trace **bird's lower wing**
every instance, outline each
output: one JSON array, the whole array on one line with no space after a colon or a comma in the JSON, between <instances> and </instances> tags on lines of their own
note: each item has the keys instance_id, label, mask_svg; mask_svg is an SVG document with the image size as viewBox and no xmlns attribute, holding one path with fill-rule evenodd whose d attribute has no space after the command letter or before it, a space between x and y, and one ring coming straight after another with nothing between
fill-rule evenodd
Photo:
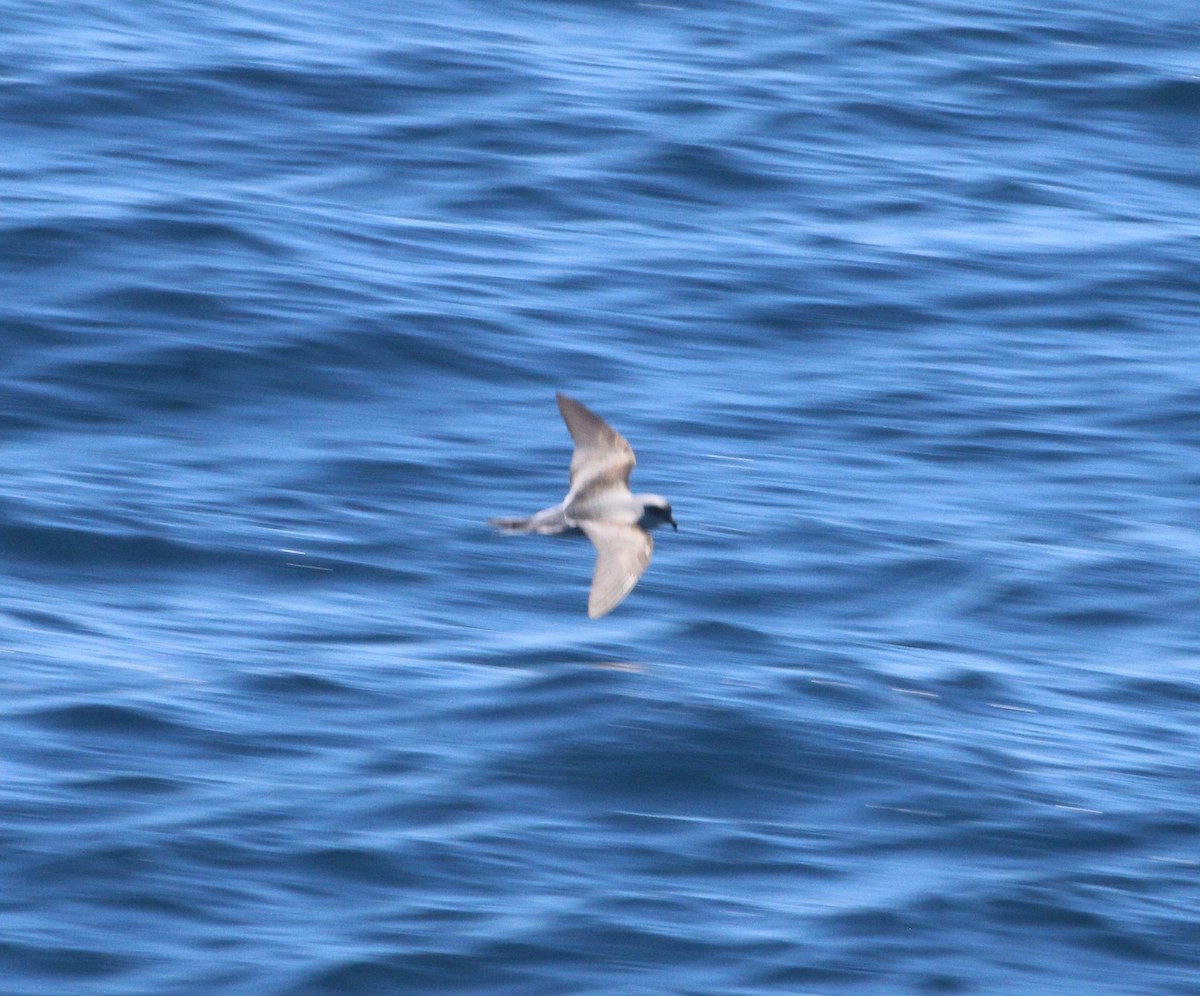
<instances>
[{"instance_id":1,"label":"bird's lower wing","mask_svg":"<svg viewBox=\"0 0 1200 996\"><path fill-rule=\"evenodd\" d=\"M647 568L652 555L653 541L649 533L636 526L601 522L580 522L579 525L595 547L597 556L588 603L588 616L594 619L607 614L628 595Z\"/></svg>"}]
</instances>

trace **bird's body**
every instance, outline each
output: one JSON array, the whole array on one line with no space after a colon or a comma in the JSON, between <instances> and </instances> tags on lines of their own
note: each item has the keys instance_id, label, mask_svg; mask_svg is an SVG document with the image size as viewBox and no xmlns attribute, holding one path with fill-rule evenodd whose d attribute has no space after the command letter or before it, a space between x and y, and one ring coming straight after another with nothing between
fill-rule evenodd
<instances>
[{"instance_id":1,"label":"bird's body","mask_svg":"<svg viewBox=\"0 0 1200 996\"><path fill-rule=\"evenodd\" d=\"M648 566L654 545L649 530L665 522L675 527L670 503L659 495L631 493L627 483L637 460L627 441L584 405L560 393L556 395L559 409L575 443L570 472L570 488L562 503L524 518L492 519L491 524L508 533L533 533L549 535L583 532L596 547L597 557L587 612L592 619L608 613L628 595Z\"/></svg>"}]
</instances>

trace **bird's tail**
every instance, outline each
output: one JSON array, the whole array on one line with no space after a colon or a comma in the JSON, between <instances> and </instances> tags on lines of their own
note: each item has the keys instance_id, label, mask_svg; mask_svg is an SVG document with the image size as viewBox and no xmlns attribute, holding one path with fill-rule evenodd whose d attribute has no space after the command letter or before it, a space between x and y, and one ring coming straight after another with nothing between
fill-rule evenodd
<instances>
[{"instance_id":1,"label":"bird's tail","mask_svg":"<svg viewBox=\"0 0 1200 996\"><path fill-rule=\"evenodd\" d=\"M514 518L491 517L488 521L491 526L505 533L522 533L533 532L536 528L534 524L536 516Z\"/></svg>"},{"instance_id":2,"label":"bird's tail","mask_svg":"<svg viewBox=\"0 0 1200 996\"><path fill-rule=\"evenodd\" d=\"M538 512L531 516L516 518L489 518L489 523L499 530L506 533L535 533L547 535L561 534L571 529L562 506L555 506Z\"/></svg>"}]
</instances>

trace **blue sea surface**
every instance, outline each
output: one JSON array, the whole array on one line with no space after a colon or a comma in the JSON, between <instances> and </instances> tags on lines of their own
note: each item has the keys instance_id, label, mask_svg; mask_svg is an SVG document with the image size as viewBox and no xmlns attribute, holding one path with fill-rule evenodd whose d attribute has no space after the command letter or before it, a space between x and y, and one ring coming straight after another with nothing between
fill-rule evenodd
<instances>
[{"instance_id":1,"label":"blue sea surface","mask_svg":"<svg viewBox=\"0 0 1200 996\"><path fill-rule=\"evenodd\" d=\"M1200 10L1194 3L738 0L547 0L8 2L0 39L0 986L4 996L357 996L361 994L1196 994L1200 981ZM586 618L593 550L582 540L495 536L486 518L532 512L563 497L571 450L554 391L579 397L629 438L639 457L633 486L671 498L680 532L660 532L650 571L611 616Z\"/></svg>"}]
</instances>

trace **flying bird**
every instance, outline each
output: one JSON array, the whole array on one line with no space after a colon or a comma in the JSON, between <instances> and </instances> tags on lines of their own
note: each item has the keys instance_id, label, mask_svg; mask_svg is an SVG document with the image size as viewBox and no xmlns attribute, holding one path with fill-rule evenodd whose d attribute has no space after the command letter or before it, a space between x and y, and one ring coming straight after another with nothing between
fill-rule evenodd
<instances>
[{"instance_id":1,"label":"flying bird","mask_svg":"<svg viewBox=\"0 0 1200 996\"><path fill-rule=\"evenodd\" d=\"M505 533L534 533L548 535L584 533L594 546L597 554L588 603L588 617L596 619L610 612L629 594L648 566L654 545L649 530L666 522L677 530L669 500L654 494L632 494L628 482L636 460L628 441L583 404L561 393L556 393L557 405L575 444L570 470L569 491L561 503L524 518L490 518L489 523Z\"/></svg>"}]
</instances>

